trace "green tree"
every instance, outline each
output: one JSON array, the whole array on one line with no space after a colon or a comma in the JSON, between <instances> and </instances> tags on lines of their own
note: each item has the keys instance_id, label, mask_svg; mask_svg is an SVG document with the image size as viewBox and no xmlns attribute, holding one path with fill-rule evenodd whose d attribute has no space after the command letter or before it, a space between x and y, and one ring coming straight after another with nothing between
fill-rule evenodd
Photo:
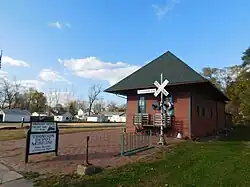
<instances>
[{"instance_id":1,"label":"green tree","mask_svg":"<svg viewBox=\"0 0 250 187\"><path fill-rule=\"evenodd\" d=\"M69 101L69 103L67 105L68 110L72 115L76 115L78 111L78 105L77 101Z\"/></svg>"},{"instance_id":2,"label":"green tree","mask_svg":"<svg viewBox=\"0 0 250 187\"><path fill-rule=\"evenodd\" d=\"M40 92L36 90L32 89L29 90L29 91L24 94L22 98L25 101L21 101L25 104L23 104L27 110L28 109L31 112L45 112L46 108L46 98L43 92Z\"/></svg>"},{"instance_id":3,"label":"green tree","mask_svg":"<svg viewBox=\"0 0 250 187\"><path fill-rule=\"evenodd\" d=\"M38 112L44 112L46 109L46 98L43 92L40 92L36 91L32 93L30 94L32 94L31 98L32 98L30 105L30 111L33 112L37 111Z\"/></svg>"},{"instance_id":4,"label":"green tree","mask_svg":"<svg viewBox=\"0 0 250 187\"><path fill-rule=\"evenodd\" d=\"M242 65L244 67L245 67L250 65L250 46L249 48L244 51L246 52L243 52L243 54L242 58L241 58L243 62Z\"/></svg>"},{"instance_id":5,"label":"green tree","mask_svg":"<svg viewBox=\"0 0 250 187\"><path fill-rule=\"evenodd\" d=\"M54 113L58 114L56 113L62 113L66 112L66 110L63 106L63 105L58 103L58 105L57 103L53 109Z\"/></svg>"},{"instance_id":6,"label":"green tree","mask_svg":"<svg viewBox=\"0 0 250 187\"><path fill-rule=\"evenodd\" d=\"M226 92L229 98L230 98L230 102L228 104L228 110L233 114L233 118L235 123L245 123L249 121L250 121L250 74L249 69L250 61L250 48L248 48L243 54L242 58L241 58L243 61L241 65L232 67L231 69L233 69L235 74L236 79L229 84L228 84Z\"/></svg>"},{"instance_id":7,"label":"green tree","mask_svg":"<svg viewBox=\"0 0 250 187\"><path fill-rule=\"evenodd\" d=\"M242 64L223 68L219 69L220 68L213 68L207 67L203 68L201 74L215 85L224 92L228 96L230 100L226 106L226 111L233 114L233 119L235 123L245 123L250 121L250 47L243 52L242 60Z\"/></svg>"}]
</instances>

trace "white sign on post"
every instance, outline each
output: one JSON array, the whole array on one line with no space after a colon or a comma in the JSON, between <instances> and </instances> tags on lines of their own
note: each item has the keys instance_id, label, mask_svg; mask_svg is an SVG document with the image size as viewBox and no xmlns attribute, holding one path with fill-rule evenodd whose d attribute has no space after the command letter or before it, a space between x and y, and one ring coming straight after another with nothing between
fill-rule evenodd
<instances>
[{"instance_id":1,"label":"white sign on post","mask_svg":"<svg viewBox=\"0 0 250 187\"><path fill-rule=\"evenodd\" d=\"M137 90L137 94L142 94L153 93L157 90L155 88L153 89L149 89Z\"/></svg>"},{"instance_id":2,"label":"white sign on post","mask_svg":"<svg viewBox=\"0 0 250 187\"><path fill-rule=\"evenodd\" d=\"M56 133L45 133L43 134L31 134L30 137L29 154L40 153L44 152L55 151L56 149Z\"/></svg>"},{"instance_id":3,"label":"white sign on post","mask_svg":"<svg viewBox=\"0 0 250 187\"><path fill-rule=\"evenodd\" d=\"M52 132L56 131L56 123L52 122L32 122L31 131L32 132Z\"/></svg>"},{"instance_id":4,"label":"white sign on post","mask_svg":"<svg viewBox=\"0 0 250 187\"><path fill-rule=\"evenodd\" d=\"M57 126L57 123L53 122L43 122L39 121L41 122L31 122L31 124L30 128L27 133L26 145L25 158L25 163L28 163L28 159L29 155L47 153L51 152L55 152L56 157L58 154L58 146L59 130Z\"/></svg>"}]
</instances>

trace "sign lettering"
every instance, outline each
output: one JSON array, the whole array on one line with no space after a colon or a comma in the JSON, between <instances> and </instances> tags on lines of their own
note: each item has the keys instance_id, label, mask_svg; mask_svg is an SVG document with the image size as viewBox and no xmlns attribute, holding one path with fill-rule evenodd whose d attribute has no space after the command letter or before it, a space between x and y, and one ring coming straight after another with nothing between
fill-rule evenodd
<instances>
[{"instance_id":1,"label":"sign lettering","mask_svg":"<svg viewBox=\"0 0 250 187\"><path fill-rule=\"evenodd\" d=\"M45 152L51 151L55 151L56 145L55 147L56 141L56 133L49 133L45 134L31 134L30 138L29 153L29 154Z\"/></svg>"}]
</instances>

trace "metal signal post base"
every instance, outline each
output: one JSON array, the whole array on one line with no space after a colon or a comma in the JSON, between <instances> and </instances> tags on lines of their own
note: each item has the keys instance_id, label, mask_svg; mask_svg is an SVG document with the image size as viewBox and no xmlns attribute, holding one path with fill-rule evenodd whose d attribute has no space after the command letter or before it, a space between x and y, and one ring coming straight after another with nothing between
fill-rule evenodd
<instances>
[{"instance_id":1,"label":"metal signal post base","mask_svg":"<svg viewBox=\"0 0 250 187\"><path fill-rule=\"evenodd\" d=\"M160 139L158 143L158 145L166 145L166 141L163 133L163 125L161 125L160 130Z\"/></svg>"},{"instance_id":2,"label":"metal signal post base","mask_svg":"<svg viewBox=\"0 0 250 187\"><path fill-rule=\"evenodd\" d=\"M160 136L160 142L159 140L158 145L166 145L166 142L164 136Z\"/></svg>"}]
</instances>

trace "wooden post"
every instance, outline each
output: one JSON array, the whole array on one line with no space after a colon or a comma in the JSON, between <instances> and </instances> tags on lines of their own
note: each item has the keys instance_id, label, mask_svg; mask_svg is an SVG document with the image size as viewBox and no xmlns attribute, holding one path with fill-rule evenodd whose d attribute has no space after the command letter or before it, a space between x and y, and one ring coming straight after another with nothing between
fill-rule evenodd
<instances>
[{"instance_id":1,"label":"wooden post","mask_svg":"<svg viewBox=\"0 0 250 187\"><path fill-rule=\"evenodd\" d=\"M88 136L87 137L86 151L86 165L90 165L90 163L88 161L88 151L89 141L90 137Z\"/></svg>"},{"instance_id":2,"label":"wooden post","mask_svg":"<svg viewBox=\"0 0 250 187\"><path fill-rule=\"evenodd\" d=\"M149 145L151 148L152 144L152 130L150 128L149 133Z\"/></svg>"},{"instance_id":3,"label":"wooden post","mask_svg":"<svg viewBox=\"0 0 250 187\"><path fill-rule=\"evenodd\" d=\"M59 140L59 133L60 135L59 131L58 124L56 121L56 147L55 156L58 156Z\"/></svg>"},{"instance_id":4,"label":"wooden post","mask_svg":"<svg viewBox=\"0 0 250 187\"><path fill-rule=\"evenodd\" d=\"M26 142L25 157L25 163L28 163L29 150L30 144L30 137L31 127L27 132L26 138Z\"/></svg>"},{"instance_id":5,"label":"wooden post","mask_svg":"<svg viewBox=\"0 0 250 187\"><path fill-rule=\"evenodd\" d=\"M23 128L24 122L24 117L22 117L21 126L21 128Z\"/></svg>"},{"instance_id":6,"label":"wooden post","mask_svg":"<svg viewBox=\"0 0 250 187\"><path fill-rule=\"evenodd\" d=\"M124 133L122 133L120 137L120 153L122 157L124 153L124 139L126 134Z\"/></svg>"}]
</instances>

